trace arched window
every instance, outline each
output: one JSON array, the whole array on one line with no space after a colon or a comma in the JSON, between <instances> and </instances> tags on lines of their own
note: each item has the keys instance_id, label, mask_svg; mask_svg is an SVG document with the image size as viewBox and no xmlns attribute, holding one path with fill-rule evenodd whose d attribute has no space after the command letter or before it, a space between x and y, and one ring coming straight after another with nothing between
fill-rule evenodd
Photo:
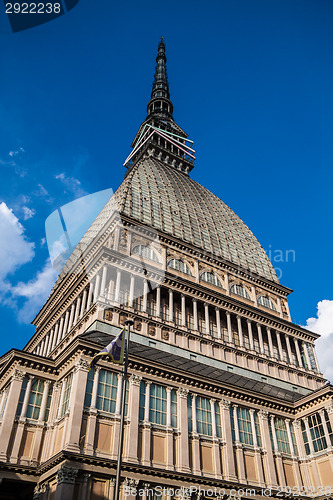
<instances>
[{"instance_id":1,"label":"arched window","mask_svg":"<svg viewBox=\"0 0 333 500\"><path fill-rule=\"evenodd\" d=\"M153 260L151 261L159 262L159 260L156 254L153 249L149 246L141 245L136 245L132 250L132 254L134 255L138 255L146 259Z\"/></svg>"},{"instance_id":2,"label":"arched window","mask_svg":"<svg viewBox=\"0 0 333 500\"><path fill-rule=\"evenodd\" d=\"M271 309L275 311L276 311L276 308L274 304L270 298L264 296L260 296L257 298L257 302L259 306L260 305Z\"/></svg>"},{"instance_id":3,"label":"arched window","mask_svg":"<svg viewBox=\"0 0 333 500\"><path fill-rule=\"evenodd\" d=\"M230 287L230 292L234 294L238 295L242 297L250 300L250 297L247 291L242 285L238 284L235 284Z\"/></svg>"},{"instance_id":4,"label":"arched window","mask_svg":"<svg viewBox=\"0 0 333 500\"><path fill-rule=\"evenodd\" d=\"M178 271L192 276L192 273L187 263L182 260L178 259L171 259L168 263L168 267L174 269Z\"/></svg>"},{"instance_id":5,"label":"arched window","mask_svg":"<svg viewBox=\"0 0 333 500\"><path fill-rule=\"evenodd\" d=\"M219 279L217 278L215 274L206 271L201 274L200 277L201 280L211 284L218 287L223 288L221 283Z\"/></svg>"}]
</instances>

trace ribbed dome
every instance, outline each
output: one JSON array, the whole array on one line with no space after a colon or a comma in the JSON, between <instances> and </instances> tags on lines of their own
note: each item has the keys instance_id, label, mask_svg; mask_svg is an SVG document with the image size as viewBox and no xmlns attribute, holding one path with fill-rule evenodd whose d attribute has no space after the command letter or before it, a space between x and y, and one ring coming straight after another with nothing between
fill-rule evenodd
<instances>
[{"instance_id":1,"label":"ribbed dome","mask_svg":"<svg viewBox=\"0 0 333 500\"><path fill-rule=\"evenodd\" d=\"M80 257L81 253L103 228L115 211L170 235L241 267L260 276L278 283L278 279L271 263L262 247L251 231L237 215L222 201L208 190L193 180L188 176L152 157L140 159L131 169L122 183L87 231L65 265L56 283L56 286L63 276Z\"/></svg>"},{"instance_id":2,"label":"ribbed dome","mask_svg":"<svg viewBox=\"0 0 333 500\"><path fill-rule=\"evenodd\" d=\"M118 206L119 212L152 227L162 231L242 267L272 281L279 282L274 269L265 252L251 231L244 223L226 204L205 188L186 175L152 157L140 160L132 169L115 194Z\"/></svg>"}]
</instances>

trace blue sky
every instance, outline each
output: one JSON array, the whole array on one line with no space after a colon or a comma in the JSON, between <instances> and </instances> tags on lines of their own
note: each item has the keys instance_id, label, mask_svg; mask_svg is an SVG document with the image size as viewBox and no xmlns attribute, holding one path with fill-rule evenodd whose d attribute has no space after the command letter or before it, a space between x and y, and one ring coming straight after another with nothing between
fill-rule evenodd
<instances>
[{"instance_id":1,"label":"blue sky","mask_svg":"<svg viewBox=\"0 0 333 500\"><path fill-rule=\"evenodd\" d=\"M247 224L272 257L283 258L284 262L274 261L283 284L295 290L289 301L293 322L305 325L309 317L317 318L318 302L320 317L308 323L333 341L332 195L333 125L333 3L329 0L252 0L214 1L124 2L80 0L79 4L66 15L40 27L14 34L2 9L0 16L0 58L2 69L0 108L1 117L0 130L0 228L2 236L0 246L1 353L12 347L22 348L35 329L30 322L46 298L54 276L48 264L44 225L46 217L59 206L83 195L108 188L116 189L124 177L123 161L130 152L130 144L140 124L145 118L153 77L157 45L161 34L165 37L170 87L175 119L195 142L197 161L191 176L226 202Z\"/></svg>"}]
</instances>

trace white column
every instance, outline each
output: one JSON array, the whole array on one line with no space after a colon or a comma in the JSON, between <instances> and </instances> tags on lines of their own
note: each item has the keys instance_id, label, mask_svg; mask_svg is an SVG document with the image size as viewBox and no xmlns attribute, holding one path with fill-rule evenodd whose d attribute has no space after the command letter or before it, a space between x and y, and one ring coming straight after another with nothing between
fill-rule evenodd
<instances>
[{"instance_id":1,"label":"white column","mask_svg":"<svg viewBox=\"0 0 333 500\"><path fill-rule=\"evenodd\" d=\"M74 320L73 324L75 325L77 323L79 316L81 305L81 296L78 296L76 303L75 314L74 316Z\"/></svg>"},{"instance_id":2,"label":"white column","mask_svg":"<svg viewBox=\"0 0 333 500\"><path fill-rule=\"evenodd\" d=\"M115 411L116 415L120 415L121 411L121 395L122 387L123 375L122 373L118 373L117 378L117 388L116 403L116 407Z\"/></svg>"},{"instance_id":3,"label":"white column","mask_svg":"<svg viewBox=\"0 0 333 500\"><path fill-rule=\"evenodd\" d=\"M224 286L226 291L226 295L228 296L230 295L229 288L229 280L228 275L229 274L225 273L224 278Z\"/></svg>"},{"instance_id":4,"label":"white column","mask_svg":"<svg viewBox=\"0 0 333 500\"><path fill-rule=\"evenodd\" d=\"M274 357L273 343L272 340L271 332L270 328L266 327L267 332L268 340L269 347L270 357Z\"/></svg>"},{"instance_id":5,"label":"white column","mask_svg":"<svg viewBox=\"0 0 333 500\"><path fill-rule=\"evenodd\" d=\"M148 283L146 279L144 279L143 284L143 312L147 312L148 296Z\"/></svg>"},{"instance_id":6,"label":"white column","mask_svg":"<svg viewBox=\"0 0 333 500\"><path fill-rule=\"evenodd\" d=\"M264 354L265 352L263 338L261 327L262 326L258 323L257 322L257 327L258 335L260 350L261 354Z\"/></svg>"},{"instance_id":7,"label":"white column","mask_svg":"<svg viewBox=\"0 0 333 500\"><path fill-rule=\"evenodd\" d=\"M216 314L216 318L217 332L217 336L220 340L222 338L221 325L220 315L220 311L218 307L215 308Z\"/></svg>"},{"instance_id":8,"label":"white column","mask_svg":"<svg viewBox=\"0 0 333 500\"><path fill-rule=\"evenodd\" d=\"M214 399L210 399L211 412L212 428L212 434L213 438L216 438L217 436L217 428L216 421L215 408L215 404L216 400Z\"/></svg>"},{"instance_id":9,"label":"white column","mask_svg":"<svg viewBox=\"0 0 333 500\"><path fill-rule=\"evenodd\" d=\"M149 422L149 418L150 402L150 391L151 381L146 381L145 384L145 405L144 420L145 422Z\"/></svg>"},{"instance_id":10,"label":"white column","mask_svg":"<svg viewBox=\"0 0 333 500\"><path fill-rule=\"evenodd\" d=\"M255 410L253 409L249 409L251 425L251 427L253 438L253 443L255 448L259 447L258 446L258 443L256 430L254 416Z\"/></svg>"},{"instance_id":11,"label":"white column","mask_svg":"<svg viewBox=\"0 0 333 500\"><path fill-rule=\"evenodd\" d=\"M156 289L156 316L160 318L161 316L161 288L159 284Z\"/></svg>"},{"instance_id":12,"label":"white column","mask_svg":"<svg viewBox=\"0 0 333 500\"><path fill-rule=\"evenodd\" d=\"M73 324L75 309L76 305L75 307L75 302L73 302L71 306L70 315L68 326L68 330L66 331L70 331L71 328Z\"/></svg>"},{"instance_id":13,"label":"white column","mask_svg":"<svg viewBox=\"0 0 333 500\"><path fill-rule=\"evenodd\" d=\"M226 311L227 325L228 335L229 343L233 343L233 336L231 322L231 317L230 312Z\"/></svg>"},{"instance_id":14,"label":"white column","mask_svg":"<svg viewBox=\"0 0 333 500\"><path fill-rule=\"evenodd\" d=\"M1 394L0 411L0 417L2 414L3 409L6 396L6 392L8 391L4 390L3 390Z\"/></svg>"},{"instance_id":15,"label":"white column","mask_svg":"<svg viewBox=\"0 0 333 500\"><path fill-rule=\"evenodd\" d=\"M198 331L198 318L197 305L197 301L196 299L192 299L193 307L193 312L194 330L197 331Z\"/></svg>"},{"instance_id":16,"label":"white column","mask_svg":"<svg viewBox=\"0 0 333 500\"><path fill-rule=\"evenodd\" d=\"M293 362L292 349L291 351L290 339L288 334L285 334L286 343L288 355L289 363L292 364Z\"/></svg>"},{"instance_id":17,"label":"white column","mask_svg":"<svg viewBox=\"0 0 333 500\"><path fill-rule=\"evenodd\" d=\"M252 296L255 307L258 307L257 301L256 290L254 285L252 285Z\"/></svg>"},{"instance_id":18,"label":"white column","mask_svg":"<svg viewBox=\"0 0 333 500\"><path fill-rule=\"evenodd\" d=\"M48 397L49 389L51 382L50 380L46 380L45 382L44 380L44 387L39 416L39 422L43 422L45 418L45 414L46 410L47 402Z\"/></svg>"},{"instance_id":19,"label":"white column","mask_svg":"<svg viewBox=\"0 0 333 500\"><path fill-rule=\"evenodd\" d=\"M53 329L51 329L51 330L47 335L45 338L44 350L43 351L43 356L46 356L48 352L48 350L52 335L53 335Z\"/></svg>"},{"instance_id":20,"label":"white column","mask_svg":"<svg viewBox=\"0 0 333 500\"><path fill-rule=\"evenodd\" d=\"M57 339L55 343L57 346L62 338L62 333L64 326L64 316L62 315L60 319L59 327L58 331L58 335Z\"/></svg>"},{"instance_id":21,"label":"white column","mask_svg":"<svg viewBox=\"0 0 333 500\"><path fill-rule=\"evenodd\" d=\"M196 395L194 394L191 395L192 401L192 430L193 434L196 434L197 432L197 426L196 409Z\"/></svg>"},{"instance_id":22,"label":"white column","mask_svg":"<svg viewBox=\"0 0 333 500\"><path fill-rule=\"evenodd\" d=\"M279 356L281 361L283 361L283 352L281 340L279 331L275 331L276 336L277 340Z\"/></svg>"},{"instance_id":23,"label":"white column","mask_svg":"<svg viewBox=\"0 0 333 500\"><path fill-rule=\"evenodd\" d=\"M274 449L275 452L278 452L278 446L276 432L274 420L274 416L272 415L270 416L271 426L272 434Z\"/></svg>"},{"instance_id":24,"label":"white column","mask_svg":"<svg viewBox=\"0 0 333 500\"><path fill-rule=\"evenodd\" d=\"M303 368L303 364L302 359L298 342L298 339L294 337L294 343L295 345L297 358L299 366Z\"/></svg>"},{"instance_id":25,"label":"white column","mask_svg":"<svg viewBox=\"0 0 333 500\"><path fill-rule=\"evenodd\" d=\"M100 282L101 280L99 272L96 275L94 290L94 302L96 302L98 300L100 292Z\"/></svg>"},{"instance_id":26,"label":"white column","mask_svg":"<svg viewBox=\"0 0 333 500\"><path fill-rule=\"evenodd\" d=\"M86 308L87 299L88 291L87 293L87 288L84 288L81 305L80 316L78 317L82 317L84 313Z\"/></svg>"},{"instance_id":27,"label":"white column","mask_svg":"<svg viewBox=\"0 0 333 500\"><path fill-rule=\"evenodd\" d=\"M250 350L254 350L254 342L253 338L252 325L250 320L247 320L248 333L249 337Z\"/></svg>"},{"instance_id":28,"label":"white column","mask_svg":"<svg viewBox=\"0 0 333 500\"><path fill-rule=\"evenodd\" d=\"M53 350L57 342L58 333L59 327L59 322L57 322L54 329L54 332L51 346L50 351L54 351Z\"/></svg>"},{"instance_id":29,"label":"white column","mask_svg":"<svg viewBox=\"0 0 333 500\"><path fill-rule=\"evenodd\" d=\"M181 294L181 324L182 326L186 326L186 313L185 304L186 304L185 300L185 295L183 294Z\"/></svg>"},{"instance_id":30,"label":"white column","mask_svg":"<svg viewBox=\"0 0 333 500\"><path fill-rule=\"evenodd\" d=\"M308 351L307 347L307 343L304 341L302 342L303 346L303 350L305 354L306 361L308 366L308 370L312 370L311 365L311 364Z\"/></svg>"},{"instance_id":31,"label":"white column","mask_svg":"<svg viewBox=\"0 0 333 500\"><path fill-rule=\"evenodd\" d=\"M290 419L285 419L286 428L287 432L290 449L291 455L294 456L295 456L294 444L293 443L290 427Z\"/></svg>"},{"instance_id":32,"label":"white column","mask_svg":"<svg viewBox=\"0 0 333 500\"><path fill-rule=\"evenodd\" d=\"M327 423L325 417L324 411L322 408L319 412L325 435L325 436L327 443L327 448L331 448L331 442L327 426Z\"/></svg>"},{"instance_id":33,"label":"white column","mask_svg":"<svg viewBox=\"0 0 333 500\"><path fill-rule=\"evenodd\" d=\"M88 311L90 307L93 300L94 294L94 283L92 280L90 283L88 297L87 301L86 310Z\"/></svg>"},{"instance_id":34,"label":"white column","mask_svg":"<svg viewBox=\"0 0 333 500\"><path fill-rule=\"evenodd\" d=\"M97 396L98 392L99 375L100 371L100 367L95 367L93 383L92 394L91 399L91 403L90 408L92 409L96 409Z\"/></svg>"},{"instance_id":35,"label":"white column","mask_svg":"<svg viewBox=\"0 0 333 500\"><path fill-rule=\"evenodd\" d=\"M308 417L303 417L302 419L305 425L306 432L311 455L314 455L314 449L312 440L311 435L311 434L308 422Z\"/></svg>"},{"instance_id":36,"label":"white column","mask_svg":"<svg viewBox=\"0 0 333 500\"><path fill-rule=\"evenodd\" d=\"M205 312L205 330L207 335L210 335L210 330L209 313L209 307L207 303L204 304Z\"/></svg>"},{"instance_id":37,"label":"white column","mask_svg":"<svg viewBox=\"0 0 333 500\"><path fill-rule=\"evenodd\" d=\"M25 418L27 410L30 394L32 382L33 382L34 378L33 376L29 376L27 384L23 402L21 412L20 418L22 419Z\"/></svg>"},{"instance_id":38,"label":"white column","mask_svg":"<svg viewBox=\"0 0 333 500\"><path fill-rule=\"evenodd\" d=\"M232 405L233 407L234 428L235 432L235 439L236 443L240 443L240 437L238 421L238 416L237 411L238 405Z\"/></svg>"},{"instance_id":39,"label":"white column","mask_svg":"<svg viewBox=\"0 0 333 500\"><path fill-rule=\"evenodd\" d=\"M64 327L63 326L62 338L64 338L67 333L68 329L69 314L69 310L67 310L65 314Z\"/></svg>"},{"instance_id":40,"label":"white column","mask_svg":"<svg viewBox=\"0 0 333 500\"><path fill-rule=\"evenodd\" d=\"M115 295L115 302L119 302L119 297L121 281L121 272L118 268L116 278Z\"/></svg>"},{"instance_id":41,"label":"white column","mask_svg":"<svg viewBox=\"0 0 333 500\"><path fill-rule=\"evenodd\" d=\"M63 379L62 383L60 396L58 409L57 416L58 420L61 416L61 409L63 404L65 389L66 379Z\"/></svg>"},{"instance_id":42,"label":"white column","mask_svg":"<svg viewBox=\"0 0 333 500\"><path fill-rule=\"evenodd\" d=\"M100 295L103 297L105 297L106 293L105 292L106 287L107 271L107 265L104 265L103 267L102 274L101 287L100 291Z\"/></svg>"},{"instance_id":43,"label":"white column","mask_svg":"<svg viewBox=\"0 0 333 500\"><path fill-rule=\"evenodd\" d=\"M166 389L167 395L167 409L166 422L167 428L171 428L171 393L172 389L171 387L167 387Z\"/></svg>"},{"instance_id":44,"label":"white column","mask_svg":"<svg viewBox=\"0 0 333 500\"><path fill-rule=\"evenodd\" d=\"M313 356L315 361L316 367L318 372L320 372L320 368L316 352L315 347L314 345L310 344L310 347L312 351Z\"/></svg>"},{"instance_id":45,"label":"white column","mask_svg":"<svg viewBox=\"0 0 333 500\"><path fill-rule=\"evenodd\" d=\"M238 314L237 316L237 322L239 338L240 346L242 346L244 345L243 334L241 320L241 318Z\"/></svg>"},{"instance_id":46,"label":"white column","mask_svg":"<svg viewBox=\"0 0 333 500\"><path fill-rule=\"evenodd\" d=\"M134 296L135 282L135 277L132 273L130 276L130 282L129 299L129 307L133 307Z\"/></svg>"},{"instance_id":47,"label":"white column","mask_svg":"<svg viewBox=\"0 0 333 500\"><path fill-rule=\"evenodd\" d=\"M172 322L173 322L174 317L173 316L173 292L170 288L169 290L169 321Z\"/></svg>"}]
</instances>

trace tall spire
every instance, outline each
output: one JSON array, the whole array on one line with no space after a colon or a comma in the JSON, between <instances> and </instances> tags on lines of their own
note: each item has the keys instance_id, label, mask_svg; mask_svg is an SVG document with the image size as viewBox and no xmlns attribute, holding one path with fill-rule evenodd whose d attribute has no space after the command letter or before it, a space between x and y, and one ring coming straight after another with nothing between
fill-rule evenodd
<instances>
[{"instance_id":1,"label":"tall spire","mask_svg":"<svg viewBox=\"0 0 333 500\"><path fill-rule=\"evenodd\" d=\"M153 157L163 164L173 167L187 175L192 170L195 157L195 152L193 148L193 142L188 137L186 133L175 121L173 117L173 107L170 98L166 67L165 45L162 36L158 46L158 52L156 60L155 76L152 89L151 98L148 104L147 109L148 115L145 120L141 125L132 144L133 150L124 162L124 166L130 170L142 157Z\"/></svg>"},{"instance_id":2,"label":"tall spire","mask_svg":"<svg viewBox=\"0 0 333 500\"><path fill-rule=\"evenodd\" d=\"M155 115L168 117L172 117L173 110L173 106L171 102L167 77L165 47L165 45L162 36L158 48L158 54L156 58L156 65L154 81L150 100L147 107L148 116Z\"/></svg>"}]
</instances>

